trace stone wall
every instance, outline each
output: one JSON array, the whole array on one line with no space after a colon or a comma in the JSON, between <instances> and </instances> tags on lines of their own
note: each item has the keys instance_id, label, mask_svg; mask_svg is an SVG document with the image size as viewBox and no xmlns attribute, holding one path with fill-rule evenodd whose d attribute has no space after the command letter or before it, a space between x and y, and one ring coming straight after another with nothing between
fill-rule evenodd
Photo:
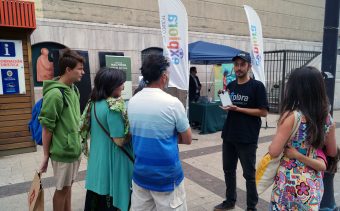
<instances>
[{"instance_id":1,"label":"stone wall","mask_svg":"<svg viewBox=\"0 0 340 211\"><path fill-rule=\"evenodd\" d=\"M99 61L98 52L102 51L113 52L124 52L125 56L131 57L132 63L132 73L133 89L138 85L138 77L140 73L139 69L141 65L141 51L150 47L158 47L162 48L162 40L159 29L121 26L116 26L108 24L103 24L69 21L46 19L37 19L37 28L31 36L32 45L41 42L56 42L64 45L72 49L88 51L91 76L92 82L96 72L99 68ZM243 50L249 51L249 37L243 36L225 35L209 33L189 32L189 42L201 40L231 46ZM294 50L302 50L321 51L321 42L300 41L277 39L272 39L266 38L264 41L264 50L281 50L285 49ZM203 87L201 93L202 96L206 95L209 88L213 91L207 95L212 96L214 87L212 73L211 75L212 66L198 65L198 76L200 79ZM186 97L185 93L177 90L169 91L180 98L184 103ZM37 98L41 98L41 88L35 88Z\"/></svg>"},{"instance_id":2,"label":"stone wall","mask_svg":"<svg viewBox=\"0 0 340 211\"><path fill-rule=\"evenodd\" d=\"M254 8L257 12L262 22L264 37L294 40L322 41L322 34L324 14L325 0L224 0L182 0L187 10L189 23L189 31L224 34L242 36L248 35L248 29L246 16L242 5L248 5ZM157 0L79 0L75 1L55 0L35 0L37 16L38 18L57 19L121 25L154 28L159 28L159 17Z\"/></svg>"}]
</instances>

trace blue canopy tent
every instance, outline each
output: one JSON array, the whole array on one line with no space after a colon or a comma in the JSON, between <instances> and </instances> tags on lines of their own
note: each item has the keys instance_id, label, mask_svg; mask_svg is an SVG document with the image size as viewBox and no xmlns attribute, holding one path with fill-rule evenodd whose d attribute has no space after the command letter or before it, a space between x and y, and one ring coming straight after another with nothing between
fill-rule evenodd
<instances>
[{"instance_id":1,"label":"blue canopy tent","mask_svg":"<svg viewBox=\"0 0 340 211\"><path fill-rule=\"evenodd\" d=\"M238 49L223 45L217 44L202 41L198 41L189 44L189 58L190 64L206 65L219 64L230 63L232 62L232 58L242 51ZM206 67L206 92L208 96L207 73L207 65Z\"/></svg>"},{"instance_id":2,"label":"blue canopy tent","mask_svg":"<svg viewBox=\"0 0 340 211\"><path fill-rule=\"evenodd\" d=\"M190 43L189 46L189 60L191 64L206 64L204 65L217 64L229 63L233 60L231 59L236 55L242 51L228 46L217 44L201 41L196 41L198 42Z\"/></svg>"},{"instance_id":3,"label":"blue canopy tent","mask_svg":"<svg viewBox=\"0 0 340 211\"><path fill-rule=\"evenodd\" d=\"M206 65L218 64L231 63L234 56L243 51L227 46L212 43L201 41L196 41L198 42L190 43L189 46L189 60L191 64ZM207 68L206 70L206 84L207 84ZM267 116L266 119L266 128L268 128L267 120ZM206 85L207 91L208 94L208 86Z\"/></svg>"}]
</instances>

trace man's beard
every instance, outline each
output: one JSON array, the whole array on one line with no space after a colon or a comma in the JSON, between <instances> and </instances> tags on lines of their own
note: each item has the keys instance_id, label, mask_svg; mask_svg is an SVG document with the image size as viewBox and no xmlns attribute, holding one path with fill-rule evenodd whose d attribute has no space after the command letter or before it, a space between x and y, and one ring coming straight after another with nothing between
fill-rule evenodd
<instances>
[{"instance_id":1,"label":"man's beard","mask_svg":"<svg viewBox=\"0 0 340 211\"><path fill-rule=\"evenodd\" d=\"M246 78L247 74L247 72L245 73L241 72L243 73L240 75L236 74L236 77L240 79L242 79Z\"/></svg>"}]
</instances>

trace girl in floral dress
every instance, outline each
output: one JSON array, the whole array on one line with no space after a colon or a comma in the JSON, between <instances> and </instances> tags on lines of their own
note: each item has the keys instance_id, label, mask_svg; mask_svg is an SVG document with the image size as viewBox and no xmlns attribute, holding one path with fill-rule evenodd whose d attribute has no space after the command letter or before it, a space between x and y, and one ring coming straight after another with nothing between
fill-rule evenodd
<instances>
[{"instance_id":1,"label":"girl in floral dress","mask_svg":"<svg viewBox=\"0 0 340 211\"><path fill-rule=\"evenodd\" d=\"M323 79L320 71L313 67L303 67L292 72L288 80L284 99L282 105L281 113L276 134L269 148L269 154L273 157L278 157L283 150L284 154L281 160L274 183L271 199L270 210L304 210L308 211L313 210L318 210L320 205L324 189L322 179L322 172L314 169L295 158L287 158L288 150L284 151L287 146L295 149L303 155L313 159L317 159L317 150L325 146L324 152L329 156L336 156L336 151L335 128L332 118L329 113L329 107ZM297 132L291 140L287 140L292 130L294 122L294 116L293 111L298 111L301 117L301 122Z\"/></svg>"}]
</instances>

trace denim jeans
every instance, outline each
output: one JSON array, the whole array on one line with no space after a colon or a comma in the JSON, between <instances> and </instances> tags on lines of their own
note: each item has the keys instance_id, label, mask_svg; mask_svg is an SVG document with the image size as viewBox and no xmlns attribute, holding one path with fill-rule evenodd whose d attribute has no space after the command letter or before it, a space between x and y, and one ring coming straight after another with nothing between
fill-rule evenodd
<instances>
[{"instance_id":1,"label":"denim jeans","mask_svg":"<svg viewBox=\"0 0 340 211\"><path fill-rule=\"evenodd\" d=\"M243 171L243 176L246 180L247 200L247 208L254 209L258 202L258 194L256 188L255 178L255 174L256 168L255 169L256 160L256 156L257 144L243 144L223 141L223 149L222 153L223 159L223 168L225 177L226 189L226 201L230 202L235 203L237 198L236 189L236 171L238 160L240 160Z\"/></svg>"},{"instance_id":2,"label":"denim jeans","mask_svg":"<svg viewBox=\"0 0 340 211\"><path fill-rule=\"evenodd\" d=\"M323 182L324 184L324 192L323 197L321 201L320 208L319 210L322 211L333 211L336 207L336 205L334 195L334 184L333 182L335 173L330 173L325 171L324 174Z\"/></svg>"}]
</instances>

